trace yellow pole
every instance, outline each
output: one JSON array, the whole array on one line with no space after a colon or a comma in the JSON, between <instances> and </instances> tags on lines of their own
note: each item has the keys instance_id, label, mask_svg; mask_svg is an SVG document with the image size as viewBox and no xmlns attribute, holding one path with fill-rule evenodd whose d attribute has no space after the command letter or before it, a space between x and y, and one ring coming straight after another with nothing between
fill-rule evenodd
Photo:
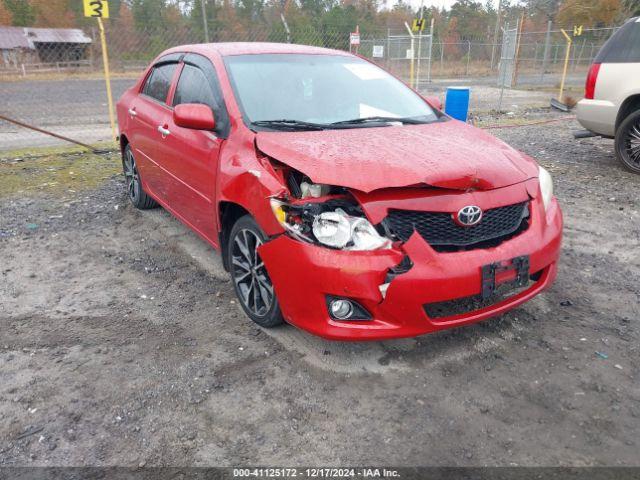
<instances>
[{"instance_id":1,"label":"yellow pole","mask_svg":"<svg viewBox=\"0 0 640 480\"><path fill-rule=\"evenodd\" d=\"M415 44L413 36L412 35L411 42L411 52L410 73L410 84L414 89L416 88L415 81L414 59L415 55L414 48L415 48Z\"/></svg>"},{"instance_id":2,"label":"yellow pole","mask_svg":"<svg viewBox=\"0 0 640 480\"><path fill-rule=\"evenodd\" d=\"M110 74L108 56L106 39L104 26L101 17L97 18L100 31L101 43L106 87L108 104L109 116L112 133L112 138L115 140L117 136L116 131L115 119L113 106L113 102L110 78Z\"/></svg>"},{"instance_id":3,"label":"yellow pole","mask_svg":"<svg viewBox=\"0 0 640 480\"><path fill-rule=\"evenodd\" d=\"M409 86L415 89L417 87L414 83L414 62L415 54L414 50L415 46L414 37L413 33L407 22L405 22L405 26L411 38L411 48L410 71L410 79Z\"/></svg>"},{"instance_id":4,"label":"yellow pole","mask_svg":"<svg viewBox=\"0 0 640 480\"><path fill-rule=\"evenodd\" d=\"M567 45L564 64L562 77L561 80L560 89L558 97L558 101L562 103L563 92L567 70L571 46L572 42L571 38L563 28L561 31L565 37L567 41Z\"/></svg>"}]
</instances>

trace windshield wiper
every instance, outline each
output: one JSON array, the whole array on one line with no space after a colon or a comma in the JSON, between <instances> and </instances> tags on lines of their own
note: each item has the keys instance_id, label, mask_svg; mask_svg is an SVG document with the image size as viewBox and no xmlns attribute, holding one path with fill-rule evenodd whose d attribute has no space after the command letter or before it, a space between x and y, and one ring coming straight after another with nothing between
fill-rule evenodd
<instances>
[{"instance_id":1,"label":"windshield wiper","mask_svg":"<svg viewBox=\"0 0 640 480\"><path fill-rule=\"evenodd\" d=\"M425 120L409 117L402 117L380 116L371 116L373 117L358 118L349 120L345 120L331 123L332 126L339 125L356 125L370 123L392 123L415 124L421 124L430 123L430 120Z\"/></svg>"},{"instance_id":2,"label":"windshield wiper","mask_svg":"<svg viewBox=\"0 0 640 480\"><path fill-rule=\"evenodd\" d=\"M359 126L377 126L381 124L399 123L408 124L420 124L431 123L431 120L420 119L413 117L399 117L373 116L371 117L359 118L328 123L329 124L308 122L300 120L290 119L259 120L251 122L251 126L264 127L285 130L318 130L346 128L356 128Z\"/></svg>"},{"instance_id":3,"label":"windshield wiper","mask_svg":"<svg viewBox=\"0 0 640 480\"><path fill-rule=\"evenodd\" d=\"M277 120L260 120L251 122L251 125L261 127L265 127L277 129L306 130L322 130L328 128L328 124L322 124L290 119L279 119Z\"/></svg>"}]
</instances>

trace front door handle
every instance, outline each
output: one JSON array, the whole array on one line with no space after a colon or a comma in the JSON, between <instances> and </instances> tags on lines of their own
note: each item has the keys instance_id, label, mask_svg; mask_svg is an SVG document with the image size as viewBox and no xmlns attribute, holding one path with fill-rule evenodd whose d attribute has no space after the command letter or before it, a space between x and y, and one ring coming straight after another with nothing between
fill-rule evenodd
<instances>
[{"instance_id":1,"label":"front door handle","mask_svg":"<svg viewBox=\"0 0 640 480\"><path fill-rule=\"evenodd\" d=\"M133 117L137 116L137 113L134 108L132 108L128 109L128 111L129 115Z\"/></svg>"},{"instance_id":2,"label":"front door handle","mask_svg":"<svg viewBox=\"0 0 640 480\"><path fill-rule=\"evenodd\" d=\"M171 131L166 128L162 126L158 126L157 128L158 132L162 134L163 138L169 135L170 135Z\"/></svg>"}]
</instances>

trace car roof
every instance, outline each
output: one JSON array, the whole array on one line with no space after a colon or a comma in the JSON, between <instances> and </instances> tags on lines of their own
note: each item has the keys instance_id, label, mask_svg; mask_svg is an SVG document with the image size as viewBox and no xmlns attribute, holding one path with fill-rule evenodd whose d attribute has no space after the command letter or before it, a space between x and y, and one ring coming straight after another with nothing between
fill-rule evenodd
<instances>
[{"instance_id":1,"label":"car roof","mask_svg":"<svg viewBox=\"0 0 640 480\"><path fill-rule=\"evenodd\" d=\"M169 52L184 51L188 52L209 53L216 52L222 56L226 56L252 54L301 54L334 55L349 56L350 54L344 51L312 46L304 45L281 43L259 42L222 42L215 43L188 45L172 48Z\"/></svg>"}]
</instances>

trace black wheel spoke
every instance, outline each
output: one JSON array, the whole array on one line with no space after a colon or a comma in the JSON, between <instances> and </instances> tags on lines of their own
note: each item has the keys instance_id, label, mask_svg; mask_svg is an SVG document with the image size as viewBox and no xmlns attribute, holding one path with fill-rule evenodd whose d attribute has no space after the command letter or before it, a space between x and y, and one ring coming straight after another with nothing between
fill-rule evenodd
<instances>
[{"instance_id":1,"label":"black wheel spoke","mask_svg":"<svg viewBox=\"0 0 640 480\"><path fill-rule=\"evenodd\" d=\"M246 272L250 273L251 271L251 265L245 261L240 257L238 257L234 256L232 259L232 263Z\"/></svg>"},{"instance_id":2,"label":"black wheel spoke","mask_svg":"<svg viewBox=\"0 0 640 480\"><path fill-rule=\"evenodd\" d=\"M621 152L624 161L631 167L635 169L640 168L640 121L637 121L626 129Z\"/></svg>"},{"instance_id":3,"label":"black wheel spoke","mask_svg":"<svg viewBox=\"0 0 640 480\"><path fill-rule=\"evenodd\" d=\"M251 275L251 273L250 271L246 271L248 272L238 274L238 275L234 277L235 282L238 283L239 283L246 279Z\"/></svg>"},{"instance_id":4,"label":"black wheel spoke","mask_svg":"<svg viewBox=\"0 0 640 480\"><path fill-rule=\"evenodd\" d=\"M246 235L246 231L242 231L242 237L244 238L236 237L235 242L238 247L238 248L242 254L249 264L250 265L252 264L252 260L251 257L247 243Z\"/></svg>"},{"instance_id":5,"label":"black wheel spoke","mask_svg":"<svg viewBox=\"0 0 640 480\"><path fill-rule=\"evenodd\" d=\"M258 297L259 297L256 285L255 279L252 279L252 291L253 307L253 311L257 314L259 314L260 310L258 306Z\"/></svg>"},{"instance_id":6,"label":"black wheel spoke","mask_svg":"<svg viewBox=\"0 0 640 480\"><path fill-rule=\"evenodd\" d=\"M256 275L256 278L259 284L262 288L265 288L271 295L273 292L273 287L270 282L266 275Z\"/></svg>"},{"instance_id":7,"label":"black wheel spoke","mask_svg":"<svg viewBox=\"0 0 640 480\"><path fill-rule=\"evenodd\" d=\"M270 291L264 286L262 282L258 281L257 289L259 292L261 300L263 303L264 307L268 310L270 306L271 298L272 295Z\"/></svg>"},{"instance_id":8,"label":"black wheel spoke","mask_svg":"<svg viewBox=\"0 0 640 480\"><path fill-rule=\"evenodd\" d=\"M242 291L242 299L244 303L248 305L251 294L252 287L252 283L247 284L245 283L240 283L241 293Z\"/></svg>"},{"instance_id":9,"label":"black wheel spoke","mask_svg":"<svg viewBox=\"0 0 640 480\"><path fill-rule=\"evenodd\" d=\"M127 188L127 192L131 200L134 204L138 200L139 192L139 178L133 154L129 148L126 152L123 164L124 175Z\"/></svg>"},{"instance_id":10,"label":"black wheel spoke","mask_svg":"<svg viewBox=\"0 0 640 480\"><path fill-rule=\"evenodd\" d=\"M237 233L233 239L231 257L232 276L236 285L241 300L245 308L257 316L263 316L268 313L274 301L274 290L258 251L262 241L256 233L248 229L244 229Z\"/></svg>"}]
</instances>

